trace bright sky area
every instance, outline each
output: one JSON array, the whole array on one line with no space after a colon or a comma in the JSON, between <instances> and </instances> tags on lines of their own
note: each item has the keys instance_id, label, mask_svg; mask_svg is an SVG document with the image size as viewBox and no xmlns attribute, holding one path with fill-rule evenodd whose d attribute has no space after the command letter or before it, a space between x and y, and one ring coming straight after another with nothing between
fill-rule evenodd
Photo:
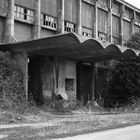
<instances>
[{"instance_id":1,"label":"bright sky area","mask_svg":"<svg viewBox=\"0 0 140 140\"><path fill-rule=\"evenodd\" d=\"M140 0L124 0L131 4L135 6L140 9Z\"/></svg>"}]
</instances>

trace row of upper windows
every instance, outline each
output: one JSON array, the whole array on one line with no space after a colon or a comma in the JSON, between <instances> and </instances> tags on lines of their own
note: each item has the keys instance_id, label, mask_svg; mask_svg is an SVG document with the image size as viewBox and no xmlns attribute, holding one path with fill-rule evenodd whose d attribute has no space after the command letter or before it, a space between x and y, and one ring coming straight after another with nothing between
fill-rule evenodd
<instances>
[{"instance_id":1,"label":"row of upper windows","mask_svg":"<svg viewBox=\"0 0 140 140\"><path fill-rule=\"evenodd\" d=\"M115 0L114 0L112 5L112 9L113 13L117 14L115 15L120 15L122 10L121 9L121 4L120 4ZM124 15L122 15L126 18L132 20L130 19L134 19L134 11L131 9L125 6L124 7ZM136 22L140 22L140 13L136 12L135 15L135 20Z\"/></svg>"},{"instance_id":2,"label":"row of upper windows","mask_svg":"<svg viewBox=\"0 0 140 140\"><path fill-rule=\"evenodd\" d=\"M34 21L34 11L26 8L24 8L20 6L15 5L15 18L19 20L25 21L31 23L35 22Z\"/></svg>"},{"instance_id":3,"label":"row of upper windows","mask_svg":"<svg viewBox=\"0 0 140 140\"><path fill-rule=\"evenodd\" d=\"M30 9L25 8L21 6L15 5L15 19L29 23L33 23L34 21L34 11ZM52 30L57 30L57 18L55 17L50 16L45 14L41 14L41 24L42 26ZM74 32L75 34L76 30L76 24L66 21L64 23L64 31L67 32ZM92 29L84 28L83 29L83 35L88 37L92 37Z\"/></svg>"},{"instance_id":4,"label":"row of upper windows","mask_svg":"<svg viewBox=\"0 0 140 140\"><path fill-rule=\"evenodd\" d=\"M34 21L34 11L26 8L20 7L22 6L15 5L15 17L17 20L24 21L29 23L33 23ZM45 14L41 14L41 24L42 26L52 30L57 30L58 27L57 22L58 24L57 19L58 18L50 16ZM72 23L68 21L64 21L64 31L67 32L77 32L77 28L76 24ZM88 37L92 38L93 36L93 29L85 27L82 27L82 35ZM107 40L107 33L106 33L101 30L99 31L98 32L98 37L102 40L108 41ZM119 42L119 37L118 39L115 35L113 38L113 42Z\"/></svg>"}]
</instances>

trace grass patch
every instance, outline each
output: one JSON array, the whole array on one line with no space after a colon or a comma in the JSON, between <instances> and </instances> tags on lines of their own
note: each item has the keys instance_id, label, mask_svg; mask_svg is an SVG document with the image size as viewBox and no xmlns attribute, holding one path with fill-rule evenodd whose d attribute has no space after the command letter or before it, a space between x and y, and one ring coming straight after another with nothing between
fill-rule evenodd
<instances>
[{"instance_id":1,"label":"grass patch","mask_svg":"<svg viewBox=\"0 0 140 140\"><path fill-rule=\"evenodd\" d=\"M139 113L131 114L133 113L122 114L102 115L87 115L79 117L67 118L63 118L55 119L56 122L51 126L45 126L45 125L41 127L40 126L34 127L23 127L11 129L1 129L0 131L0 135L8 135L8 140L28 140L32 139L36 140L49 139L61 137L74 136L72 135L82 134L100 131L110 129L116 128L133 125L138 124L140 123L140 115Z\"/></svg>"}]
</instances>

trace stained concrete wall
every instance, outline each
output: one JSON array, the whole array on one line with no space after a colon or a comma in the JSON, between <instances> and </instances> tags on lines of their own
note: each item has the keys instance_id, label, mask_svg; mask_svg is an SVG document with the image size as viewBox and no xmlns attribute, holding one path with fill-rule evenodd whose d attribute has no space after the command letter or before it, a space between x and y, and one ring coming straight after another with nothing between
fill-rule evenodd
<instances>
[{"instance_id":1,"label":"stained concrete wall","mask_svg":"<svg viewBox=\"0 0 140 140\"><path fill-rule=\"evenodd\" d=\"M44 28L42 28L41 31L41 38L47 37L51 35L55 35L55 32Z\"/></svg>"},{"instance_id":2,"label":"stained concrete wall","mask_svg":"<svg viewBox=\"0 0 140 140\"><path fill-rule=\"evenodd\" d=\"M3 39L4 29L4 22L5 24L4 20L6 19L0 17L0 41L1 43Z\"/></svg>"},{"instance_id":3,"label":"stained concrete wall","mask_svg":"<svg viewBox=\"0 0 140 140\"><path fill-rule=\"evenodd\" d=\"M6 16L7 12L7 8L8 4L7 5L7 0L0 0L0 15L5 16Z\"/></svg>"},{"instance_id":4,"label":"stained concrete wall","mask_svg":"<svg viewBox=\"0 0 140 140\"><path fill-rule=\"evenodd\" d=\"M14 35L17 41L30 40L32 37L32 25L27 24L16 21L15 24L14 31Z\"/></svg>"},{"instance_id":5,"label":"stained concrete wall","mask_svg":"<svg viewBox=\"0 0 140 140\"><path fill-rule=\"evenodd\" d=\"M49 59L50 58L45 58L43 61L41 68L42 82L42 87L43 95L45 99L51 99L52 98L53 86L53 60Z\"/></svg>"},{"instance_id":6,"label":"stained concrete wall","mask_svg":"<svg viewBox=\"0 0 140 140\"><path fill-rule=\"evenodd\" d=\"M61 58L59 59L57 59L57 61L59 69L57 75L58 73L57 83L58 81L57 88L57 93L55 94L64 94L66 93L68 97L68 100L71 101L76 100L76 63L72 61ZM42 83L42 87L43 95L45 99L52 99L53 85L53 73L54 59L50 58L43 58L41 66ZM69 78L74 80L73 89L72 91L66 91L65 88L65 79L68 78Z\"/></svg>"}]
</instances>

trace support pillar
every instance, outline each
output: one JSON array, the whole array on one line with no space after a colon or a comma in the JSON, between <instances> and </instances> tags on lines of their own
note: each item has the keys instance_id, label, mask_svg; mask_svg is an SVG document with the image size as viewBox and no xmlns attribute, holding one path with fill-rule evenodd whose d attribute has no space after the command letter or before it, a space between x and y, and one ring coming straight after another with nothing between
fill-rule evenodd
<instances>
[{"instance_id":1,"label":"support pillar","mask_svg":"<svg viewBox=\"0 0 140 140\"><path fill-rule=\"evenodd\" d=\"M107 36L109 37L107 37L109 42L113 43L112 42L112 0L109 0L108 3L108 23Z\"/></svg>"},{"instance_id":2,"label":"support pillar","mask_svg":"<svg viewBox=\"0 0 140 140\"><path fill-rule=\"evenodd\" d=\"M82 35L82 0L78 0L78 25L77 23L78 34Z\"/></svg>"},{"instance_id":3,"label":"support pillar","mask_svg":"<svg viewBox=\"0 0 140 140\"><path fill-rule=\"evenodd\" d=\"M34 21L33 34L33 39L35 39L40 38L41 28L41 0L35 0L35 12Z\"/></svg>"},{"instance_id":4,"label":"support pillar","mask_svg":"<svg viewBox=\"0 0 140 140\"><path fill-rule=\"evenodd\" d=\"M56 58L54 58L53 65L53 87L52 96L52 100L54 100L54 98L57 93L58 84L57 81L57 75L58 77L57 72L57 63Z\"/></svg>"},{"instance_id":5,"label":"support pillar","mask_svg":"<svg viewBox=\"0 0 140 140\"><path fill-rule=\"evenodd\" d=\"M25 89L26 97L27 101L28 99L28 57L26 52L21 52L19 53L15 53L12 55L13 61L14 59L19 66L20 66L24 76L23 83Z\"/></svg>"},{"instance_id":6,"label":"support pillar","mask_svg":"<svg viewBox=\"0 0 140 140\"><path fill-rule=\"evenodd\" d=\"M65 90L65 63L64 59L58 58L56 57L54 60L53 76L53 90L54 94L59 95L61 95L62 98L66 100L68 100L68 97Z\"/></svg>"},{"instance_id":7,"label":"support pillar","mask_svg":"<svg viewBox=\"0 0 140 140\"><path fill-rule=\"evenodd\" d=\"M121 10L120 23L120 45L123 45L123 20L125 7L124 5L121 5Z\"/></svg>"},{"instance_id":8,"label":"support pillar","mask_svg":"<svg viewBox=\"0 0 140 140\"><path fill-rule=\"evenodd\" d=\"M64 0L58 0L60 4L60 6L58 6L58 29L59 33L63 34L64 32Z\"/></svg>"},{"instance_id":9,"label":"support pillar","mask_svg":"<svg viewBox=\"0 0 140 140\"><path fill-rule=\"evenodd\" d=\"M95 67L94 63L91 63L92 71L93 71L92 76L92 84L91 82L92 86L92 101L95 101L95 81L96 83L95 78Z\"/></svg>"},{"instance_id":10,"label":"support pillar","mask_svg":"<svg viewBox=\"0 0 140 140\"><path fill-rule=\"evenodd\" d=\"M95 86L95 90L94 88L95 94L95 99L97 99L98 89L98 62L97 64L96 62L94 71L95 79L94 77L95 81L94 79L95 85L94 83Z\"/></svg>"},{"instance_id":11,"label":"support pillar","mask_svg":"<svg viewBox=\"0 0 140 140\"><path fill-rule=\"evenodd\" d=\"M95 0L94 3L95 8L94 9L95 16L94 21L94 38L97 39L98 39L98 0Z\"/></svg>"},{"instance_id":12,"label":"support pillar","mask_svg":"<svg viewBox=\"0 0 140 140\"><path fill-rule=\"evenodd\" d=\"M7 0L8 4L7 14L5 26L5 29L3 41L4 42L9 43L7 42L12 42L12 38L14 37L14 6L15 0Z\"/></svg>"}]
</instances>

